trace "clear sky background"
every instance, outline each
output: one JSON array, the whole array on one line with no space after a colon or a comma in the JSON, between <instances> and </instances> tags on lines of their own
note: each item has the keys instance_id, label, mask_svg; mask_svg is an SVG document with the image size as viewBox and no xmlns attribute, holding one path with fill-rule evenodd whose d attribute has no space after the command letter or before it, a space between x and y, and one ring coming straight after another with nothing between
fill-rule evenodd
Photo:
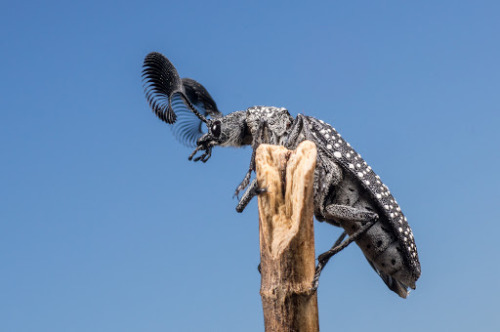
<instances>
[{"instance_id":1,"label":"clear sky background","mask_svg":"<svg viewBox=\"0 0 500 332\"><path fill-rule=\"evenodd\" d=\"M145 54L159 50L174 62L181 76L194 78L205 85L225 114L255 105L284 106L294 115L304 112L332 124L371 165L395 195L413 228L422 266L422 276L406 301L387 289L354 244L333 259L323 272L318 293L321 331L499 331L500 262L498 244L500 228L499 190L500 134L500 5L498 1L347 1L301 2L167 1L3 2L0 11L0 331L263 331L260 294L257 204L253 201L244 214L236 214L232 195L248 166L251 149L214 149L212 159L204 165L187 161L190 150L177 143L166 125L156 118L145 101L140 74ZM317 254L329 248L341 230L315 222Z\"/></svg>"}]
</instances>

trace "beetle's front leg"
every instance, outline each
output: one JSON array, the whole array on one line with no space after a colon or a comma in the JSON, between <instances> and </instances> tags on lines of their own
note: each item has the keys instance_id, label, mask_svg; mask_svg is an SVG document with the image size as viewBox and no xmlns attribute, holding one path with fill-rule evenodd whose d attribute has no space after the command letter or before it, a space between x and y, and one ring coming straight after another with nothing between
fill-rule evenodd
<instances>
[{"instance_id":1,"label":"beetle's front leg","mask_svg":"<svg viewBox=\"0 0 500 332\"><path fill-rule=\"evenodd\" d=\"M250 162L249 168L244 178L237 188L236 188L234 196L236 196L249 185L252 173L255 169L255 159L256 151L259 145L263 143L269 143L268 126L266 121L261 121L254 135L252 143L252 154ZM249 200L256 195L252 195ZM247 191L245 194L247 194L248 190Z\"/></svg>"},{"instance_id":2,"label":"beetle's front leg","mask_svg":"<svg viewBox=\"0 0 500 332\"><path fill-rule=\"evenodd\" d=\"M194 159L195 163L196 162L200 160L204 163L211 157L212 149L211 145L210 147L209 145L205 150L205 152L200 156Z\"/></svg>"},{"instance_id":3,"label":"beetle's front leg","mask_svg":"<svg viewBox=\"0 0 500 332\"><path fill-rule=\"evenodd\" d=\"M243 190L249 185L251 177L253 171L255 171L255 160L256 148L252 149L252 154L250 162L249 168L244 178L240 184L238 186L235 191L234 197L238 197L239 193ZM248 193L248 190L247 190L244 195ZM252 199L250 198L249 202Z\"/></svg>"},{"instance_id":4,"label":"beetle's front leg","mask_svg":"<svg viewBox=\"0 0 500 332\"><path fill-rule=\"evenodd\" d=\"M192 152L188 158L189 161L191 161L196 153L202 149L204 148L200 145L199 144L193 152Z\"/></svg>"},{"instance_id":5,"label":"beetle's front leg","mask_svg":"<svg viewBox=\"0 0 500 332\"><path fill-rule=\"evenodd\" d=\"M196 162L201 160L204 164L211 156L213 144L203 142L199 144L198 145L188 158L188 160L192 160ZM202 150L203 152L204 153L194 159L193 158L196 154L197 152Z\"/></svg>"}]
</instances>

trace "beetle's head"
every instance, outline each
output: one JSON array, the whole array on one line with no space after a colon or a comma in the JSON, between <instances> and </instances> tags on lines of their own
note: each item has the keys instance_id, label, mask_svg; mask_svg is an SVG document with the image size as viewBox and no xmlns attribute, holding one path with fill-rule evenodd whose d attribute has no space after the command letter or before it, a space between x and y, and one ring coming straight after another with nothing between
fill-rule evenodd
<instances>
[{"instance_id":1,"label":"beetle's head","mask_svg":"<svg viewBox=\"0 0 500 332\"><path fill-rule=\"evenodd\" d=\"M197 147L189 158L195 161L200 160L204 162L210 158L211 152L211 148L215 146L231 146L238 147L244 145L250 144L251 140L245 121L245 111L237 111L224 116L207 119L206 124L207 128L207 132L200 137L197 141ZM194 159L193 158L198 151L205 151L202 155Z\"/></svg>"}]
</instances>

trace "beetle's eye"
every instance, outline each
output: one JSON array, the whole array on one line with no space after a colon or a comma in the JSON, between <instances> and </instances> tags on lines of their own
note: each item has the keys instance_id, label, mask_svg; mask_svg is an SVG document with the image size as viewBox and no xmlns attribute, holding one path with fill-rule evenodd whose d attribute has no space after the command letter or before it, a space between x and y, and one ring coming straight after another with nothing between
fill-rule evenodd
<instances>
[{"instance_id":1,"label":"beetle's eye","mask_svg":"<svg viewBox=\"0 0 500 332\"><path fill-rule=\"evenodd\" d=\"M220 136L221 132L221 122L219 121L214 121L211 128L211 132L214 137L218 138Z\"/></svg>"}]
</instances>

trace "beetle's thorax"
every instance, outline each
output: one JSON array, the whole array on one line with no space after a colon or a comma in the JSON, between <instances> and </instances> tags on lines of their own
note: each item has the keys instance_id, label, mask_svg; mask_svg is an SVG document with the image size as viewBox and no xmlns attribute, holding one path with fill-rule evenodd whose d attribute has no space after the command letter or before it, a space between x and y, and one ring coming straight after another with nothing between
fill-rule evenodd
<instances>
[{"instance_id":1,"label":"beetle's thorax","mask_svg":"<svg viewBox=\"0 0 500 332\"><path fill-rule=\"evenodd\" d=\"M294 120L287 110L288 109L270 106L255 106L247 109L246 112L246 123L249 131L252 137L256 135L259 128L264 122L267 127L267 133L272 136L270 137L267 143L283 145L289 129Z\"/></svg>"}]
</instances>

